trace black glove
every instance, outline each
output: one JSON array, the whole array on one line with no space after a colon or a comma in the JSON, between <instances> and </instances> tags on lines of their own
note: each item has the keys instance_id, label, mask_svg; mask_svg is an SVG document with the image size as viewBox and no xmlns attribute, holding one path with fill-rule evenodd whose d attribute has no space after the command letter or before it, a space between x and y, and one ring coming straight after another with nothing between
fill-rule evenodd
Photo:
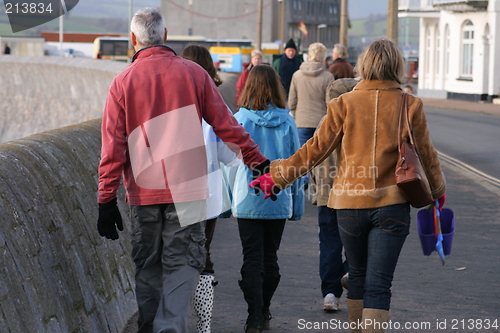
<instances>
[{"instance_id":1,"label":"black glove","mask_svg":"<svg viewBox=\"0 0 500 333\"><path fill-rule=\"evenodd\" d=\"M263 175L270 172L270 163L271 163L269 159L265 160L265 161L258 165L253 167L252 172L253 179L251 180L254 180Z\"/></svg>"},{"instance_id":2,"label":"black glove","mask_svg":"<svg viewBox=\"0 0 500 333\"><path fill-rule=\"evenodd\" d=\"M271 160L267 159L266 160L252 169L252 180L254 180L270 171L270 161ZM260 186L258 185L257 185L253 187L256 195L259 196L261 192Z\"/></svg>"},{"instance_id":3,"label":"black glove","mask_svg":"<svg viewBox=\"0 0 500 333\"><path fill-rule=\"evenodd\" d=\"M114 240L118 239L119 237L116 227L121 231L123 231L123 225L121 216L119 210L117 206L117 199L115 198L110 201L103 204L99 204L99 212L97 225L99 234L103 237Z\"/></svg>"},{"instance_id":4,"label":"black glove","mask_svg":"<svg viewBox=\"0 0 500 333\"><path fill-rule=\"evenodd\" d=\"M254 180L263 175L270 172L270 163L271 163L269 159L266 160L252 169L252 180ZM272 201L276 201L277 199L276 195L281 191L278 187L274 187L273 189L273 193L270 197ZM253 187L256 195L259 196L261 191L260 187L261 186L257 185Z\"/></svg>"}]
</instances>

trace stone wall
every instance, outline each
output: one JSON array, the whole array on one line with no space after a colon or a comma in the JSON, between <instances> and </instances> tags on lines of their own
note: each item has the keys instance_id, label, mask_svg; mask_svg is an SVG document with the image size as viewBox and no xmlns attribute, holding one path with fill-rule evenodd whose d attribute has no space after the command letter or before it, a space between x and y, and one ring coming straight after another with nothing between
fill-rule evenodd
<instances>
[{"instance_id":1,"label":"stone wall","mask_svg":"<svg viewBox=\"0 0 500 333\"><path fill-rule=\"evenodd\" d=\"M119 204L125 228L116 242L99 237L96 229L97 211L97 169L100 153L100 116L109 84L114 76L124 68L125 64L86 59L43 58L21 57L16 60L0 57L0 97L0 138L10 140L0 145L0 333L94 333L121 332L127 321L137 309L134 291L134 268L130 256L128 206L124 201L123 187L119 193ZM233 111L236 75L220 73L225 82L220 88L221 93Z\"/></svg>"},{"instance_id":2,"label":"stone wall","mask_svg":"<svg viewBox=\"0 0 500 333\"><path fill-rule=\"evenodd\" d=\"M101 117L108 88L114 76L125 68L128 64L107 60L101 60L82 58L13 56L2 55L0 61L0 142L12 140L33 134Z\"/></svg>"},{"instance_id":3,"label":"stone wall","mask_svg":"<svg viewBox=\"0 0 500 333\"><path fill-rule=\"evenodd\" d=\"M120 332L129 318L136 310L135 297L133 289L134 269L130 258L129 227L126 204L120 201L120 208L124 217L125 229L118 241L111 241L100 237L96 230L97 210L96 196L97 188L97 169L100 151L100 119L39 134L0 145L0 332L19 333L23 332L64 333L89 332L95 333Z\"/></svg>"},{"instance_id":4,"label":"stone wall","mask_svg":"<svg viewBox=\"0 0 500 333\"><path fill-rule=\"evenodd\" d=\"M83 122L101 117L108 89L113 78L128 65L117 61L80 58L12 56L0 55L0 143L28 136L37 133ZM235 85L238 78L237 74L220 72L220 76L225 82L220 88L221 93L231 109L235 111L234 97L235 93Z\"/></svg>"}]
</instances>

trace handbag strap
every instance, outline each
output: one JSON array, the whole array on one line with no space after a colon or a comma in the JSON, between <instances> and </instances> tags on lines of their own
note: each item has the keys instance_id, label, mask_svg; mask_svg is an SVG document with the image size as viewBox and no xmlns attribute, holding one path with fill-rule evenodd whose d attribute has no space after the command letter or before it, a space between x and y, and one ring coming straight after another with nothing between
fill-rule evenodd
<instances>
[{"instance_id":1,"label":"handbag strap","mask_svg":"<svg viewBox=\"0 0 500 333\"><path fill-rule=\"evenodd\" d=\"M400 151L400 149L402 141L402 132L403 122L406 122L406 124L410 141L411 144L414 145L414 143L408 117L408 93L404 92L403 92L402 96L402 100L399 118L398 139L398 151Z\"/></svg>"}]
</instances>

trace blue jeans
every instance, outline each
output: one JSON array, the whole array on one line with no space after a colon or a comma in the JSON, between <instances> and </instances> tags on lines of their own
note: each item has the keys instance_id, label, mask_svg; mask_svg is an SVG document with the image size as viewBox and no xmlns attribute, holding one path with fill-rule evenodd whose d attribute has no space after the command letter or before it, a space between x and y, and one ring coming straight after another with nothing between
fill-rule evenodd
<instances>
[{"instance_id":1,"label":"blue jeans","mask_svg":"<svg viewBox=\"0 0 500 333\"><path fill-rule=\"evenodd\" d=\"M299 140L301 146L303 145L313 136L316 129L317 128L297 128L298 132Z\"/></svg>"},{"instance_id":2,"label":"blue jeans","mask_svg":"<svg viewBox=\"0 0 500 333\"><path fill-rule=\"evenodd\" d=\"M341 279L344 274L348 272L348 266L347 261L343 262L342 257L342 242L340 238L337 220L336 211L326 206L319 206L318 211L320 257L320 265L319 269L321 281L321 291L324 298L328 293L332 293L337 297L341 297L343 290L341 283Z\"/></svg>"},{"instance_id":3,"label":"blue jeans","mask_svg":"<svg viewBox=\"0 0 500 333\"><path fill-rule=\"evenodd\" d=\"M405 203L370 209L346 209L336 210L341 237L349 263L348 298L355 300L363 300L364 308L390 310L391 290L393 276L402 247L409 232L410 224L410 205Z\"/></svg>"},{"instance_id":4,"label":"blue jeans","mask_svg":"<svg viewBox=\"0 0 500 333\"><path fill-rule=\"evenodd\" d=\"M298 132L299 140L300 145L302 146L313 136L316 129L317 128L297 128ZM303 176L303 178L305 183L309 183L309 174L307 174Z\"/></svg>"}]
</instances>

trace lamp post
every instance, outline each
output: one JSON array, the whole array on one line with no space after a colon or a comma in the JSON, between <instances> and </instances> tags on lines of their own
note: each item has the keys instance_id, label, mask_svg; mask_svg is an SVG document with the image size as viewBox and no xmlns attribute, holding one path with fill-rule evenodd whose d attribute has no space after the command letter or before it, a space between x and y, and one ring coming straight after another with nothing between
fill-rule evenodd
<instances>
[{"instance_id":1,"label":"lamp post","mask_svg":"<svg viewBox=\"0 0 500 333\"><path fill-rule=\"evenodd\" d=\"M348 0L341 0L340 22L340 39L339 37L340 44L344 45L347 49L348 45Z\"/></svg>"},{"instance_id":2,"label":"lamp post","mask_svg":"<svg viewBox=\"0 0 500 333\"><path fill-rule=\"evenodd\" d=\"M328 26L325 24L319 24L317 27L317 41L318 43L321 42L320 35L320 29L326 28Z\"/></svg>"},{"instance_id":3,"label":"lamp post","mask_svg":"<svg viewBox=\"0 0 500 333\"><path fill-rule=\"evenodd\" d=\"M285 22L285 0L278 0L279 4L278 23L278 38L281 42L279 45L279 54L283 53L284 41L285 38L284 35L285 26L284 28Z\"/></svg>"},{"instance_id":4,"label":"lamp post","mask_svg":"<svg viewBox=\"0 0 500 333\"><path fill-rule=\"evenodd\" d=\"M398 42L398 0L389 0L388 5L389 3L388 10L387 35L387 38L391 40L397 44Z\"/></svg>"},{"instance_id":5,"label":"lamp post","mask_svg":"<svg viewBox=\"0 0 500 333\"><path fill-rule=\"evenodd\" d=\"M188 5L189 3L190 17L190 27L188 29L188 34L189 36L193 35L193 8L192 10L193 4L193 0L189 0Z\"/></svg>"},{"instance_id":6,"label":"lamp post","mask_svg":"<svg viewBox=\"0 0 500 333\"><path fill-rule=\"evenodd\" d=\"M257 25L257 31L256 46L255 44L256 49L261 50L262 38L262 16L263 4L263 0L258 0L258 6Z\"/></svg>"},{"instance_id":7,"label":"lamp post","mask_svg":"<svg viewBox=\"0 0 500 333\"><path fill-rule=\"evenodd\" d=\"M133 0L129 0L129 13L128 23L129 25L127 29L129 30L130 29L130 25L133 15ZM131 62L134 52L132 47L131 40L130 36L129 35L128 47L127 54L128 52L129 62Z\"/></svg>"}]
</instances>

